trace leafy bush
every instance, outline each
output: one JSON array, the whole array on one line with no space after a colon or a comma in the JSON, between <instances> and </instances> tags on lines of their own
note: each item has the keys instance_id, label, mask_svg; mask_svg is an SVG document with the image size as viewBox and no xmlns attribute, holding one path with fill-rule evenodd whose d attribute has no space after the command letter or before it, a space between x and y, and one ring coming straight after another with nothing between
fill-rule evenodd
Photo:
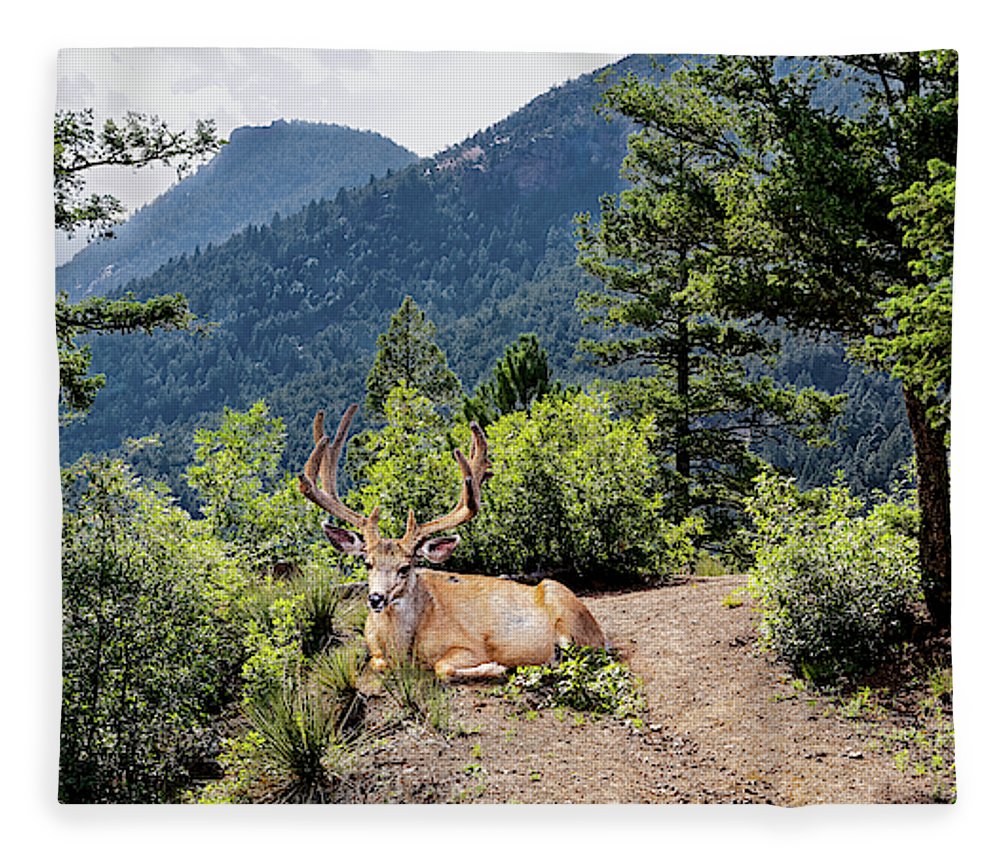
<instances>
[{"instance_id":1,"label":"leafy bush","mask_svg":"<svg viewBox=\"0 0 1000 860\"><path fill-rule=\"evenodd\" d=\"M161 493L144 486L123 461L84 459L65 471L62 552L63 600L63 687L59 795L63 802L145 802L169 800L188 777L190 758L198 753L191 747L208 717L224 702L239 661L239 643L216 610L220 599L240 577L214 542L198 535L188 516Z\"/></svg>"},{"instance_id":2,"label":"leafy bush","mask_svg":"<svg viewBox=\"0 0 1000 860\"><path fill-rule=\"evenodd\" d=\"M201 511L219 536L238 542L246 538L246 524L266 484L276 480L279 460L283 448L284 430L282 419L272 419L265 404L258 401L245 414L226 408L219 429L200 428L195 431L195 463L188 468L186 475L189 484L198 491L203 500Z\"/></svg>"},{"instance_id":3,"label":"leafy bush","mask_svg":"<svg viewBox=\"0 0 1000 860\"><path fill-rule=\"evenodd\" d=\"M604 650L571 645L564 649L558 665L524 666L515 669L506 684L505 693L515 698L527 697L535 706L564 706L580 711L611 714L621 719L637 717L645 708L639 679L625 666Z\"/></svg>"},{"instance_id":4,"label":"leafy bush","mask_svg":"<svg viewBox=\"0 0 1000 860\"><path fill-rule=\"evenodd\" d=\"M435 410L431 400L410 386L401 383L390 391L383 407L387 423L381 430L358 434L349 452L348 467L357 480L357 487L347 495L346 502L353 509L369 513L378 504L381 509L379 525L381 534L401 536L405 527L408 509L413 509L419 520L427 521L451 508L458 496L460 481L458 468L452 455L448 424Z\"/></svg>"},{"instance_id":5,"label":"leafy bush","mask_svg":"<svg viewBox=\"0 0 1000 860\"><path fill-rule=\"evenodd\" d=\"M224 772L223 778L188 796L198 802L331 802L340 781L350 770L356 739L354 730L364 711L356 686L366 654L359 638L366 610L363 600L336 585L332 572L308 567L286 580L269 577L256 579L241 590L229 613L231 625L242 634L242 661L239 703L244 725L238 734L225 740L218 761Z\"/></svg>"},{"instance_id":6,"label":"leafy bush","mask_svg":"<svg viewBox=\"0 0 1000 860\"><path fill-rule=\"evenodd\" d=\"M241 633L245 659L242 668L244 700L275 689L294 685L310 662L330 649L345 644L358 637L363 629L367 608L363 599L338 586L330 572L310 569L297 574L288 580L278 580L268 577L245 586L230 614L231 622Z\"/></svg>"},{"instance_id":7,"label":"leafy bush","mask_svg":"<svg viewBox=\"0 0 1000 860\"><path fill-rule=\"evenodd\" d=\"M305 666L301 640L301 595L288 593L287 588L280 588L282 593L263 598L257 610L247 618L243 626L245 631L243 645L247 656L242 666L242 701L244 705L271 695L275 691L286 690L295 685Z\"/></svg>"},{"instance_id":8,"label":"leafy bush","mask_svg":"<svg viewBox=\"0 0 1000 860\"><path fill-rule=\"evenodd\" d=\"M272 418L265 402L259 401L244 413L226 408L218 429L200 428L195 431L195 461L185 472L186 481L198 493L205 524L217 538L227 541L233 551L241 554L251 569L264 572L280 569L296 570L311 562L334 566L339 558L325 542L317 542L322 512L300 494L295 476L277 474L285 444L284 424L280 418Z\"/></svg>"},{"instance_id":9,"label":"leafy bush","mask_svg":"<svg viewBox=\"0 0 1000 860\"><path fill-rule=\"evenodd\" d=\"M358 636L307 659L292 632L290 607L301 607L301 602L278 597L270 604L270 611L279 621L269 640L265 636L243 668L247 676L241 703L244 731L223 741L218 763L224 772L222 778L188 794L187 799L198 803L333 802L338 785L349 773L360 742L365 706L357 687L367 655Z\"/></svg>"},{"instance_id":10,"label":"leafy bush","mask_svg":"<svg viewBox=\"0 0 1000 860\"><path fill-rule=\"evenodd\" d=\"M650 446L651 420L633 421L613 418L606 397L581 393L575 395L545 398L535 403L529 411L504 415L488 428L494 475L484 490L482 511L462 532L464 541L456 557L459 562L497 574L515 575L535 571L564 573L587 581L635 575L665 576L694 557L692 538L699 528L698 520L672 526L664 520L664 500L656 486L657 468Z\"/></svg>"},{"instance_id":11,"label":"leafy bush","mask_svg":"<svg viewBox=\"0 0 1000 860\"><path fill-rule=\"evenodd\" d=\"M202 497L202 519L193 519L161 489L145 485L122 461L83 459L64 473L63 583L64 587L64 686L59 798L72 802L138 802L173 800L190 776L212 756L221 710L238 701L247 715L282 717L282 701L304 720L314 706L300 696L314 660L329 649L358 636L365 606L336 585L354 574L349 565L318 537L321 512L301 497L292 478L276 474L284 439L281 425L260 402L245 413L227 411L218 429L197 431L198 451L187 477ZM254 745L246 738L229 749L238 758ZM261 724L258 734L266 739L269 731Z\"/></svg>"},{"instance_id":12,"label":"leafy bush","mask_svg":"<svg viewBox=\"0 0 1000 860\"><path fill-rule=\"evenodd\" d=\"M863 503L840 485L799 494L790 479L767 475L758 478L756 494L748 505L756 531L753 547L755 559L748 585L760 608L762 642L802 675L819 684L859 675L885 660L904 634L920 590L916 541L902 530L912 521L902 506L887 500L864 514Z\"/></svg>"}]
</instances>

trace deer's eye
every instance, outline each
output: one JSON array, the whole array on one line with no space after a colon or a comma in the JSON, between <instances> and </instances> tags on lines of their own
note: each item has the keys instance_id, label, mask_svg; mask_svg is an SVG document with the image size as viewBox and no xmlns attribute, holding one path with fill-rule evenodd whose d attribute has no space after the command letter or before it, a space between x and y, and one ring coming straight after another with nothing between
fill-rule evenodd
<instances>
[{"instance_id":1,"label":"deer's eye","mask_svg":"<svg viewBox=\"0 0 1000 860\"><path fill-rule=\"evenodd\" d=\"M409 575L411 568L408 566L400 569L397 573L397 579L404 579Z\"/></svg>"}]
</instances>

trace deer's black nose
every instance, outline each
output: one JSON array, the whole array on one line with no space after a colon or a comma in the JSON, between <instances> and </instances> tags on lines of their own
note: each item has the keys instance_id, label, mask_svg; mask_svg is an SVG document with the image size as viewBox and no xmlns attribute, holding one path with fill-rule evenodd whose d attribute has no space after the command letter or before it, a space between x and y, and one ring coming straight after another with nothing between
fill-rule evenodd
<instances>
[{"instance_id":1,"label":"deer's black nose","mask_svg":"<svg viewBox=\"0 0 1000 860\"><path fill-rule=\"evenodd\" d=\"M381 611L385 607L386 599L384 595L379 593L370 593L368 600L369 604L372 609L377 612Z\"/></svg>"}]
</instances>

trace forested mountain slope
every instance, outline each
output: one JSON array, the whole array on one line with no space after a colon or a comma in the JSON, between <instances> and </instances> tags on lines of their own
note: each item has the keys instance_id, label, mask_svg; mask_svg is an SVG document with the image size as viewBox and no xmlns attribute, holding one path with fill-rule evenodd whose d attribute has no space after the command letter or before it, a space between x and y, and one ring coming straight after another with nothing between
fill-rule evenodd
<instances>
[{"instance_id":1,"label":"forested mountain slope","mask_svg":"<svg viewBox=\"0 0 1000 860\"><path fill-rule=\"evenodd\" d=\"M135 278L148 275L169 259L220 242L248 224L268 223L274 215L291 215L313 199L332 198L341 187L352 187L415 162L418 156L380 135L333 125L278 120L265 127L242 127L234 130L227 145L210 162L140 210L116 231L115 239L93 243L57 269L57 287L76 298L107 293Z\"/></svg>"},{"instance_id":2,"label":"forested mountain slope","mask_svg":"<svg viewBox=\"0 0 1000 860\"><path fill-rule=\"evenodd\" d=\"M184 499L177 473L191 460L191 431L227 406L242 409L261 397L286 421L288 468L298 469L311 443L308 426L316 408L340 409L349 399L361 399L376 337L406 294L411 295L438 327L438 341L468 391L521 332L536 331L558 376L570 382L591 379L597 372L576 354L583 330L573 301L587 277L575 264L573 217L582 210L597 211L600 195L622 188L619 170L629 129L623 122L605 120L593 111L607 83L594 73L549 91L506 119L438 155L324 200L316 199L293 214L246 227L225 242L179 256L131 286L139 297L184 292L195 314L216 324L206 336L172 332L95 339L94 370L108 374L108 382L86 420L63 429L61 454L66 462L85 452L116 448L124 438L159 433L163 445L143 452L140 465L149 473L167 477ZM777 375L784 380L824 387L848 386L874 403L883 433L864 415L856 416L845 446L816 453L782 445L770 453L783 465L827 481L836 465L861 476L860 485L885 485L896 462L908 452L908 434L892 435L903 420L899 397L885 380L847 369L837 344L816 347L798 342L784 350ZM872 442L889 466L877 474L839 461L845 450L869 457ZM649 72L649 59L634 56L611 69ZM667 59L667 73L681 61Z\"/></svg>"}]
</instances>

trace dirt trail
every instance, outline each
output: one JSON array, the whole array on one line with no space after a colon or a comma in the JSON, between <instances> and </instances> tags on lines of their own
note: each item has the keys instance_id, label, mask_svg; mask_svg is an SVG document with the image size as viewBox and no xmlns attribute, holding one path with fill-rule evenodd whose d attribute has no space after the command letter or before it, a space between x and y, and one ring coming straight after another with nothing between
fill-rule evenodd
<instances>
[{"instance_id":1,"label":"dirt trail","mask_svg":"<svg viewBox=\"0 0 1000 860\"><path fill-rule=\"evenodd\" d=\"M635 803L765 803L788 805L818 803L931 802L930 781L899 772L872 723L845 719L826 701L794 687L782 667L755 651L754 615L747 602L728 609L723 601L745 582L739 577L718 577L651 590L589 597L586 602L643 683L648 709L642 729L608 718L583 718L570 711L519 712L488 686L472 685L455 689L451 704L452 721L468 732L445 737L416 728L397 736L364 762L352 785L353 800L410 802Z\"/></svg>"}]
</instances>

